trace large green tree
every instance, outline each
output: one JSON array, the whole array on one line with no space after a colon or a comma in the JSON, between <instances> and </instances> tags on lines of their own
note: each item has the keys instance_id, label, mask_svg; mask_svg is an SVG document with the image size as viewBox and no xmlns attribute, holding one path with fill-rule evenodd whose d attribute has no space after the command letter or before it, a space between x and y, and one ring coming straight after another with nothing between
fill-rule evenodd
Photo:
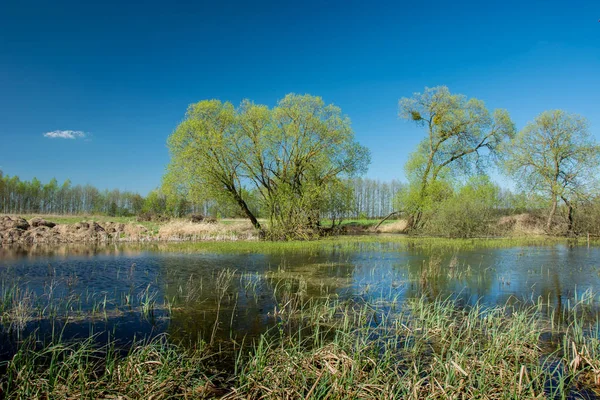
<instances>
[{"instance_id":1,"label":"large green tree","mask_svg":"<svg viewBox=\"0 0 600 400\"><path fill-rule=\"evenodd\" d=\"M443 181L461 174L469 174L476 170L480 171L496 156L499 145L506 139L514 136L515 128L506 110L498 109L491 112L486 108L483 101L474 98L468 99L465 95L451 93L446 86L425 89L424 93L417 93L409 98L402 98L399 102L399 117L414 122L425 129L426 135L406 164L406 171L409 183L402 196L400 207L410 215L413 229L422 227L424 211L435 204L447 186Z\"/></svg>"},{"instance_id":2,"label":"large green tree","mask_svg":"<svg viewBox=\"0 0 600 400\"><path fill-rule=\"evenodd\" d=\"M556 213L559 200L563 201L568 211L568 232L573 232L573 213L575 202L587 197L595 185L600 161L600 147L590 136L586 118L560 110L545 111L538 116L514 137L506 147L506 158L504 164L506 172L515 179L520 188L532 192L544 194L549 197L551 203L545 229L550 230Z\"/></svg>"},{"instance_id":3,"label":"large green tree","mask_svg":"<svg viewBox=\"0 0 600 400\"><path fill-rule=\"evenodd\" d=\"M326 192L331 185L344 177L364 172L369 162L369 151L355 141L349 120L335 105L326 105L320 97L289 94L273 108L245 101L238 107L216 100L206 100L190 105L185 119L168 139L171 159L165 181L165 185L176 186L180 192L206 198L224 198L234 202L258 230L277 237L289 237L317 230L323 210L328 200ZM257 192L261 208L269 219L268 229L263 225L249 205L248 195Z\"/></svg>"}]
</instances>

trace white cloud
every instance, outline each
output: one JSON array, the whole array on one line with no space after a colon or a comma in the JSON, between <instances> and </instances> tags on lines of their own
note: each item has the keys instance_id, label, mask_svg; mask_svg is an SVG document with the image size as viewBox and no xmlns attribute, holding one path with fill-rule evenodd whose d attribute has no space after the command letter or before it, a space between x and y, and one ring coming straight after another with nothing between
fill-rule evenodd
<instances>
[{"instance_id":1,"label":"white cloud","mask_svg":"<svg viewBox=\"0 0 600 400\"><path fill-rule=\"evenodd\" d=\"M64 130L57 130L53 131L44 133L43 137L54 139L75 139L84 138L88 135L86 133L82 131Z\"/></svg>"}]
</instances>

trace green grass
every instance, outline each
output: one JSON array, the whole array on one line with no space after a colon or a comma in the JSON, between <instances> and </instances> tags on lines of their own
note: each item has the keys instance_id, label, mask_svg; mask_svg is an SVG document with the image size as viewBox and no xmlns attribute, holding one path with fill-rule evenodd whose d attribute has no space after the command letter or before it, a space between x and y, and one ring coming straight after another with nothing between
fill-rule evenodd
<instances>
[{"instance_id":1,"label":"green grass","mask_svg":"<svg viewBox=\"0 0 600 400\"><path fill-rule=\"evenodd\" d=\"M497 238L489 239L454 239L423 237L414 237L395 235L367 235L363 236L343 236L329 237L311 241L298 241L276 242L267 241L203 242L188 242L150 245L148 246L158 251L173 252L260 253L310 252L335 250L340 251L372 250L381 252L402 250L408 247L420 249L427 251L450 251L476 249L555 245L560 244L582 246L587 244L586 239L570 240L564 238L544 237ZM594 240L591 245L599 245L600 241Z\"/></svg>"},{"instance_id":2,"label":"green grass","mask_svg":"<svg viewBox=\"0 0 600 400\"><path fill-rule=\"evenodd\" d=\"M341 226L356 226L361 227L365 229L373 227L377 225L381 221L381 217L376 219L345 219L341 222ZM322 226L331 226L332 222L330 219L323 219L321 222ZM395 219L389 219L384 221L382 225L390 224L398 221Z\"/></svg>"},{"instance_id":3,"label":"green grass","mask_svg":"<svg viewBox=\"0 0 600 400\"><path fill-rule=\"evenodd\" d=\"M209 299L217 298L215 320L209 321L210 339L182 343L166 335L147 341L138 341L122 352L113 339L100 343L96 336L77 341L62 340L59 332L49 340L34 335L19 339L18 350L12 359L2 365L5 372L0 378L0 393L3 397L20 399L41 398L103 398L160 399L183 398L272 399L472 399L566 398L571 394L586 391L600 394L600 325L597 294L588 292L563 301L569 307L555 308L545 299L488 307L478 304L467 307L450 298L431 297L426 287L440 272L440 265L433 257L418 276L408 277L409 281L423 285L422 295L410 299L362 297L344 300L335 295L307 296L305 281L292 286L283 269L259 278L269 281L270 293L260 291L256 276L223 269L213 279L214 285L191 279L182 285L176 297L161 299L151 285L139 287L129 298L107 300L104 293L89 293L94 305L92 311L81 311L81 299L36 295L14 280L1 286L0 321L3 329L19 332L31 318L81 321L87 318L111 318L121 312L135 312L142 318L151 318L159 308L168 314L185 305L201 305L205 311L212 307ZM269 313L271 329L257 337L243 338L215 334L220 324L227 325L220 306L231 308L238 297L228 298L229 286L238 278L246 297L262 295L275 299L276 305ZM333 245L342 250L358 246L381 246L380 240L363 237L350 240L330 239L311 242L272 243L242 243L265 251L314 250ZM392 238L389 252L408 245L419 246L426 250L444 246L499 245L504 242L461 241L424 238ZM117 279L133 279L135 266L119 272ZM393 288L394 282L381 280L381 293ZM62 278L67 286L76 281L76 275ZM237 243L206 244L210 247L229 246Z\"/></svg>"},{"instance_id":4,"label":"green grass","mask_svg":"<svg viewBox=\"0 0 600 400\"><path fill-rule=\"evenodd\" d=\"M278 326L252 343L211 346L203 341L191 347L181 347L164 337L134 344L126 354L120 354L112 341L100 346L93 338L77 343L59 341L40 347L32 340L25 341L11 361L6 364L6 374L1 378L0 389L9 398L95 398L120 397L140 399L195 398L221 397L229 399L407 399L488 398L492 399L561 398L584 390L600 394L600 341L598 320L590 322L581 317L576 306L567 313L566 323L559 323L541 302L516 309L508 306L486 308L479 305L464 309L452 300L444 299L429 300L422 297L410 301L398 310L383 310L376 305L333 300L322 302L287 301L280 310ZM558 339L552 343L542 341L543 332ZM232 360L229 365L218 362L224 359Z\"/></svg>"}]
</instances>

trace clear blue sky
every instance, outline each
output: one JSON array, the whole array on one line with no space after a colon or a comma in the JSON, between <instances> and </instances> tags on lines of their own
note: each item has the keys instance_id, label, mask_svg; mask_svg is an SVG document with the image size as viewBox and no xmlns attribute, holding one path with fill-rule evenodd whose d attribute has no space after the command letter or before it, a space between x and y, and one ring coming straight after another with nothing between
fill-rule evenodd
<instances>
[{"instance_id":1,"label":"clear blue sky","mask_svg":"<svg viewBox=\"0 0 600 400\"><path fill-rule=\"evenodd\" d=\"M143 194L158 185L169 158L165 140L181 120L189 103L212 98L237 102L245 98L271 105L290 92L320 95L327 102L337 104L352 120L357 139L371 149L373 161L368 176L384 180L403 179L403 163L424 133L397 118L397 99L422 90L425 86L448 85L450 90L483 99L490 108L507 108L519 128L546 109L560 108L587 116L593 134L600 139L600 1L402 1L382 2L351 1L247 2L170 2L1 0L0 9L0 170L27 179L71 178L74 183L90 183L99 187L135 190ZM45 132L82 131L86 138L66 139L44 137Z\"/></svg>"}]
</instances>

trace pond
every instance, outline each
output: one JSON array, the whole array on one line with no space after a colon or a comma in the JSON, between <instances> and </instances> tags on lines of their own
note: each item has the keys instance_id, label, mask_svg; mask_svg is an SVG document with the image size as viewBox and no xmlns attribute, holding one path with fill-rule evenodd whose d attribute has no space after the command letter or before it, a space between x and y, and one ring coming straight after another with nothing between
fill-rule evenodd
<instances>
[{"instance_id":1,"label":"pond","mask_svg":"<svg viewBox=\"0 0 600 400\"><path fill-rule=\"evenodd\" d=\"M125 343L166 333L175 341L192 344L198 341L245 340L256 337L277 324L279 315L292 303L328 301L333 298L396 307L408 299L425 295L430 299L451 297L466 305L498 305L539 302L561 309L582 301L595 302L600 284L600 247L572 246L561 243L541 246L490 247L464 246L420 246L404 240L363 240L356 238L349 241L325 241L321 244L267 245L259 243L227 244L157 245L79 246L63 248L3 248L0 253L1 310L2 320L0 355L3 360L11 357L19 343L32 333L45 340L87 338L94 334L100 342L109 338Z\"/></svg>"}]
</instances>

